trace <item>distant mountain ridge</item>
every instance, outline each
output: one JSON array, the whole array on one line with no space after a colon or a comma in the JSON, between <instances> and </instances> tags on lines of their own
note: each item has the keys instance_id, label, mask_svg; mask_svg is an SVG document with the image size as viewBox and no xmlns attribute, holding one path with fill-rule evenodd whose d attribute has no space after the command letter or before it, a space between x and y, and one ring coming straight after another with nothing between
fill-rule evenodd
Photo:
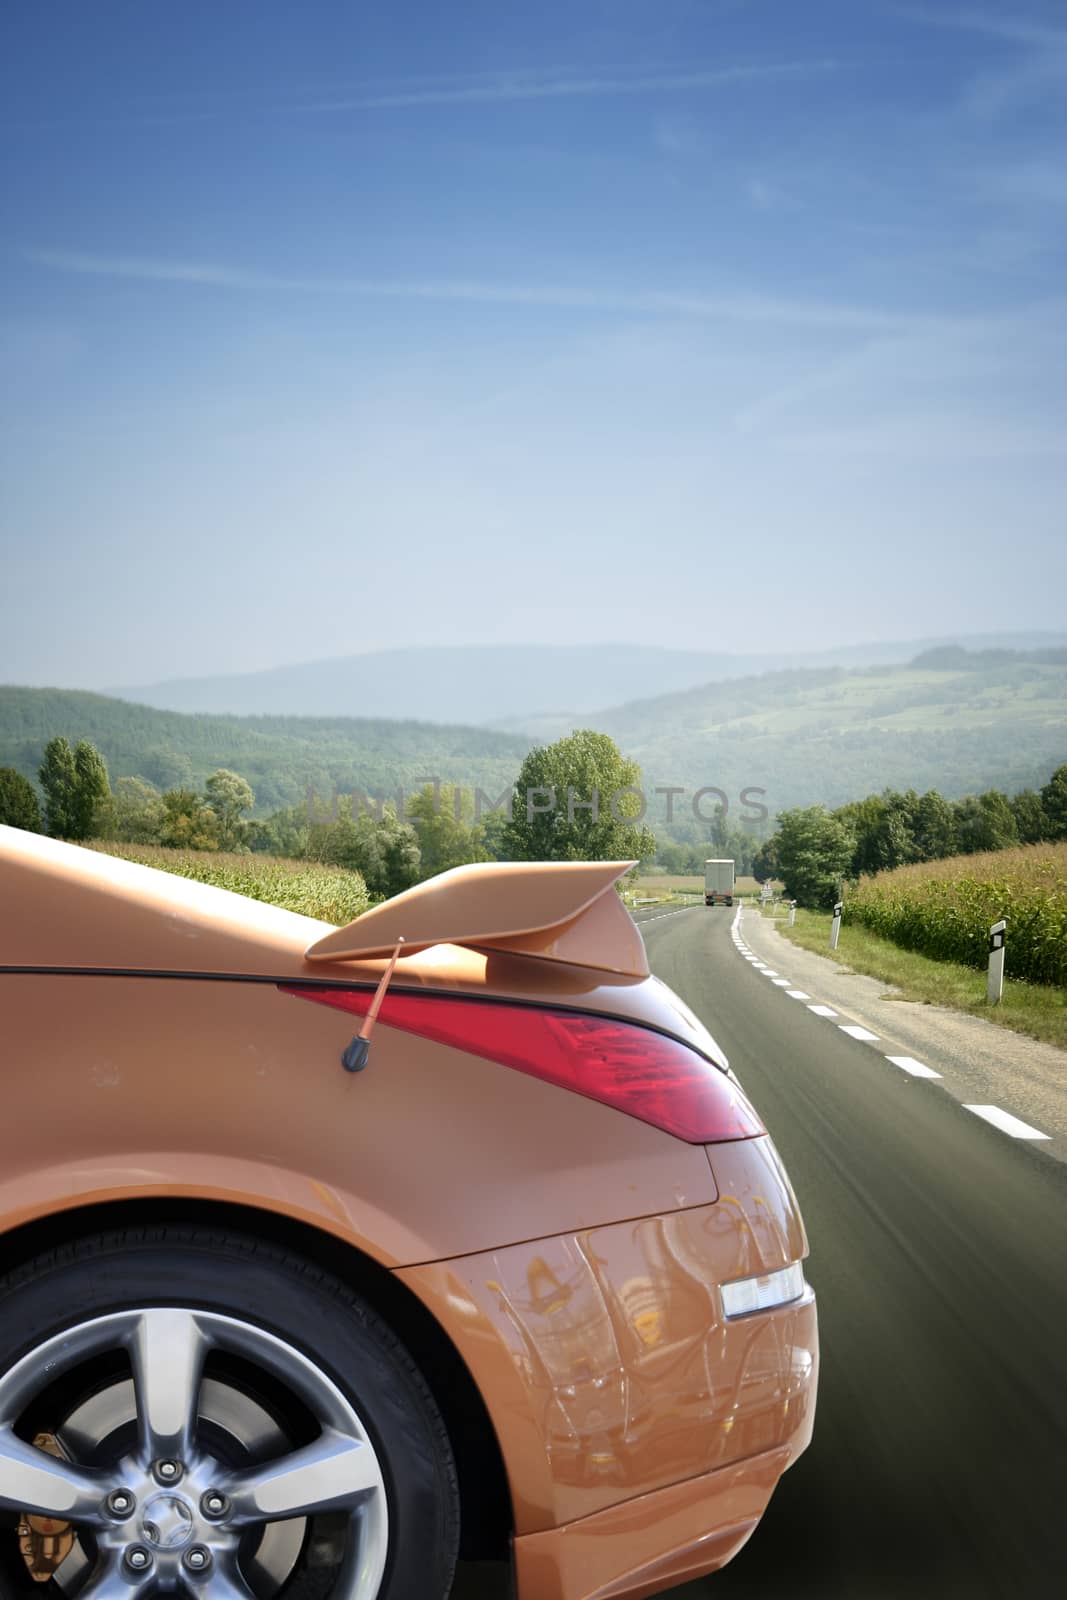
<instances>
[{"instance_id":1,"label":"distant mountain ridge","mask_svg":"<svg viewBox=\"0 0 1067 1600\"><path fill-rule=\"evenodd\" d=\"M586 713L560 713L526 720L532 731L373 718L190 715L74 691L0 687L0 760L34 779L46 739L56 733L95 741L115 777L137 773L162 786L201 781L218 766L233 767L252 782L260 813L316 794L408 790L434 776L497 796L514 780L531 742L547 742L579 726L599 728L641 764L651 823L663 824L666 802L651 793L658 786L680 787L675 815L693 826L692 797L701 788L716 788L727 795L730 821L740 820L742 789L760 789L769 812L819 802L835 805L886 788L939 788L949 799L995 786L1010 791L1042 784L1067 755L1067 648L1049 648L1025 653L999 648L973 652L938 646L920 654L913 664L788 670L723 680ZM715 803L714 795L703 802L701 829Z\"/></svg>"},{"instance_id":2,"label":"distant mountain ridge","mask_svg":"<svg viewBox=\"0 0 1067 1600\"><path fill-rule=\"evenodd\" d=\"M772 671L902 664L929 648L964 645L972 650L1034 648L1067 644L1067 633L955 636L869 645L832 646L814 653L761 651L745 653L665 649L640 643L554 646L534 645L440 646L387 650L236 675L195 678L110 690L108 694L166 710L231 715L274 715L414 718L426 722L499 725L514 730L530 727L542 715L586 716L603 708L690 689L705 684Z\"/></svg>"},{"instance_id":3,"label":"distant mountain ridge","mask_svg":"<svg viewBox=\"0 0 1067 1600\"><path fill-rule=\"evenodd\" d=\"M1067 759L1067 649L963 651L934 648L907 665L776 673L719 683L605 710L595 722L650 774L691 788L713 783L733 797L744 787L761 786L772 811L818 802L834 806L889 787L941 790L949 799L995 787L1011 792L1044 783L1053 769ZM556 737L563 729L543 727L541 738Z\"/></svg>"}]
</instances>

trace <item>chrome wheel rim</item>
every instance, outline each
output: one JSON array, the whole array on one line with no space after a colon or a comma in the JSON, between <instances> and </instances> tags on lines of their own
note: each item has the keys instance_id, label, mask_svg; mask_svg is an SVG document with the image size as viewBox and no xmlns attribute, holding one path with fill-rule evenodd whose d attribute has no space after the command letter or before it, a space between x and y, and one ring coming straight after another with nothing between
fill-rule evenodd
<instances>
[{"instance_id":1,"label":"chrome wheel rim","mask_svg":"<svg viewBox=\"0 0 1067 1600\"><path fill-rule=\"evenodd\" d=\"M198 1309L150 1306L79 1323L43 1343L0 1378L0 1509L71 1524L78 1538L54 1578L62 1593L84 1600L137 1600L168 1593L215 1600L272 1600L306 1560L319 1568L334 1570L329 1600L375 1600L381 1590L388 1545L388 1512L381 1464L367 1429L352 1403L319 1366L291 1344L251 1322ZM30 1443L25 1419L64 1385L77 1398L48 1423L66 1459L59 1459ZM104 1361L108 1374L77 1394L77 1375L97 1370Z\"/></svg>"}]
</instances>

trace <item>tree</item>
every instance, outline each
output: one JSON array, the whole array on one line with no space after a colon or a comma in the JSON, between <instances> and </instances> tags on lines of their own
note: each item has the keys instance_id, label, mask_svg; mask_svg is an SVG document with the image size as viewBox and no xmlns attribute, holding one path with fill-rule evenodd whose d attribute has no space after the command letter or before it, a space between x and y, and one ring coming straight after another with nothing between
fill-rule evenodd
<instances>
[{"instance_id":1,"label":"tree","mask_svg":"<svg viewBox=\"0 0 1067 1600\"><path fill-rule=\"evenodd\" d=\"M699 859L698 853L693 846L669 840L660 842L656 858L666 874L676 876L695 874L703 870L703 863Z\"/></svg>"},{"instance_id":2,"label":"tree","mask_svg":"<svg viewBox=\"0 0 1067 1600\"><path fill-rule=\"evenodd\" d=\"M122 841L132 843L159 843L164 817L164 810L159 790L144 778L133 776L118 779L113 792L110 810L110 825L112 836Z\"/></svg>"},{"instance_id":3,"label":"tree","mask_svg":"<svg viewBox=\"0 0 1067 1600\"><path fill-rule=\"evenodd\" d=\"M781 877L778 856L779 835L775 835L761 845L753 856L751 866L752 874L760 883Z\"/></svg>"},{"instance_id":4,"label":"tree","mask_svg":"<svg viewBox=\"0 0 1067 1600\"><path fill-rule=\"evenodd\" d=\"M53 837L68 838L74 837L74 799L76 780L73 748L64 736L56 736L49 740L45 747L39 773L39 778L45 799L45 819L48 831Z\"/></svg>"},{"instance_id":5,"label":"tree","mask_svg":"<svg viewBox=\"0 0 1067 1600\"><path fill-rule=\"evenodd\" d=\"M919 859L921 853L916 838L921 801L914 789L901 793L887 788L880 796L871 795L837 809L832 814L854 835L855 843L850 869L851 876L891 869Z\"/></svg>"},{"instance_id":6,"label":"tree","mask_svg":"<svg viewBox=\"0 0 1067 1600\"><path fill-rule=\"evenodd\" d=\"M1018 793L1010 799L1009 804L1015 820L1019 841L1024 844L1038 843L1046 837L1048 822L1040 795L1029 788Z\"/></svg>"},{"instance_id":7,"label":"tree","mask_svg":"<svg viewBox=\"0 0 1067 1600\"><path fill-rule=\"evenodd\" d=\"M641 772L636 762L624 758L609 735L583 729L550 745L536 748L525 757L515 788L511 819L504 831L509 857L514 860L590 860L651 859L657 846L652 830L642 825Z\"/></svg>"},{"instance_id":8,"label":"tree","mask_svg":"<svg viewBox=\"0 0 1067 1600\"><path fill-rule=\"evenodd\" d=\"M855 844L854 837L840 819L832 815L821 804L804 809L796 809L782 813L778 820L777 849L780 876L784 881L787 895L808 907L829 908L839 895L842 882L849 869Z\"/></svg>"},{"instance_id":9,"label":"tree","mask_svg":"<svg viewBox=\"0 0 1067 1600\"><path fill-rule=\"evenodd\" d=\"M421 848L415 828L387 811L377 830L377 843L384 871L379 881L381 893L391 897L418 882L423 873ZM483 850L478 859L486 859Z\"/></svg>"},{"instance_id":10,"label":"tree","mask_svg":"<svg viewBox=\"0 0 1067 1600\"><path fill-rule=\"evenodd\" d=\"M241 815L253 807L255 798L252 788L242 777L229 769L217 769L205 782L205 798L217 820L219 848L232 851L243 846L246 827Z\"/></svg>"},{"instance_id":11,"label":"tree","mask_svg":"<svg viewBox=\"0 0 1067 1600\"><path fill-rule=\"evenodd\" d=\"M427 878L461 864L489 859L488 852L483 848L481 827L472 824L473 802L468 792L448 784L428 784L410 800L408 813L417 836L421 860L421 878Z\"/></svg>"},{"instance_id":12,"label":"tree","mask_svg":"<svg viewBox=\"0 0 1067 1600\"><path fill-rule=\"evenodd\" d=\"M42 827L41 812L36 792L29 781L13 767L0 767L0 823L32 832L40 832Z\"/></svg>"},{"instance_id":13,"label":"tree","mask_svg":"<svg viewBox=\"0 0 1067 1600\"><path fill-rule=\"evenodd\" d=\"M212 851L219 849L219 836L217 818L202 796L195 790L181 788L167 791L161 798L163 817L160 833L160 842L168 847Z\"/></svg>"},{"instance_id":14,"label":"tree","mask_svg":"<svg viewBox=\"0 0 1067 1600\"><path fill-rule=\"evenodd\" d=\"M365 810L353 817L351 798L340 802L338 816L331 821L311 824L308 840L308 853L313 859L359 871L373 896L390 897L417 882L421 874L421 851L416 831L412 824L398 820L394 807L384 807L380 819Z\"/></svg>"},{"instance_id":15,"label":"tree","mask_svg":"<svg viewBox=\"0 0 1067 1600\"><path fill-rule=\"evenodd\" d=\"M937 790L930 790L921 797L916 817L915 830L915 839L920 860L931 860L942 859L955 853L957 848L956 821L952 807Z\"/></svg>"},{"instance_id":16,"label":"tree","mask_svg":"<svg viewBox=\"0 0 1067 1600\"><path fill-rule=\"evenodd\" d=\"M74 805L74 821L76 831L69 837L86 840L96 833L101 810L110 797L110 786L107 766L101 753L91 742L82 740L78 743L74 751L75 782Z\"/></svg>"},{"instance_id":17,"label":"tree","mask_svg":"<svg viewBox=\"0 0 1067 1600\"><path fill-rule=\"evenodd\" d=\"M834 811L833 815L853 836L855 840L850 870L852 876L876 872L883 863L879 837L886 827L887 807L884 797L877 795L869 795L860 800L850 802Z\"/></svg>"},{"instance_id":18,"label":"tree","mask_svg":"<svg viewBox=\"0 0 1067 1600\"><path fill-rule=\"evenodd\" d=\"M487 857L493 860L508 860L506 839L507 817L503 810L493 810L485 812L479 824L481 832L481 845Z\"/></svg>"},{"instance_id":19,"label":"tree","mask_svg":"<svg viewBox=\"0 0 1067 1600\"><path fill-rule=\"evenodd\" d=\"M1041 801L1046 821L1046 837L1051 840L1067 839L1067 764L1063 764L1053 772L1048 783L1041 789Z\"/></svg>"},{"instance_id":20,"label":"tree","mask_svg":"<svg viewBox=\"0 0 1067 1600\"><path fill-rule=\"evenodd\" d=\"M277 810L264 819L252 820L247 825L246 841L252 851L294 858L306 857L309 847L309 807L306 803Z\"/></svg>"},{"instance_id":21,"label":"tree","mask_svg":"<svg viewBox=\"0 0 1067 1600\"><path fill-rule=\"evenodd\" d=\"M82 740L73 750L66 737L56 736L46 745L39 775L45 794L45 811L49 832L54 836L75 841L89 838L95 830L100 810L110 793L106 763L92 742Z\"/></svg>"},{"instance_id":22,"label":"tree","mask_svg":"<svg viewBox=\"0 0 1067 1600\"><path fill-rule=\"evenodd\" d=\"M742 827L732 828L729 832L723 854L734 859L738 874L748 875L752 874L754 858L760 846L760 841L750 828ZM703 862L699 859L695 871L703 871Z\"/></svg>"},{"instance_id":23,"label":"tree","mask_svg":"<svg viewBox=\"0 0 1067 1600\"><path fill-rule=\"evenodd\" d=\"M901 793L887 789L882 796L883 814L870 841L873 858L873 870L889 870L916 861L920 855L915 836L920 800L914 789Z\"/></svg>"},{"instance_id":24,"label":"tree","mask_svg":"<svg viewBox=\"0 0 1067 1600\"><path fill-rule=\"evenodd\" d=\"M1018 833L1014 816L1006 796L998 790L989 790L977 796L969 796L956 803L955 810L956 827L959 851L963 854L998 850L1018 843Z\"/></svg>"}]
</instances>

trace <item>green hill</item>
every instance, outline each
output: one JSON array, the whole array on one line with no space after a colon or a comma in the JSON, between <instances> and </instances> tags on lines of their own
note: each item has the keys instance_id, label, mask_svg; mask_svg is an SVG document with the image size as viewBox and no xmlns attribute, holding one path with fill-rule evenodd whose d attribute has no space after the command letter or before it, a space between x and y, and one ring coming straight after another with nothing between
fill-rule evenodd
<instances>
[{"instance_id":1,"label":"green hill","mask_svg":"<svg viewBox=\"0 0 1067 1600\"><path fill-rule=\"evenodd\" d=\"M717 786L729 795L731 820L740 820L740 790L762 787L769 811L821 801L834 806L884 788L939 788L949 799L994 786L1009 791L1042 784L1067 755L1067 650L970 652L933 650L909 665L786 671L722 681L585 715L540 718L532 731L504 731L434 723L332 717L188 715L81 692L19 688L0 688L0 760L34 779L45 741L54 734L91 739L105 754L112 778L139 773L162 787L201 781L219 765L236 769L253 784L259 813L300 801L311 787L318 793L410 790L433 775L496 795L515 777L533 738L544 743L579 725L607 731L642 766L645 786L676 785L688 791L676 803L676 815L691 822L690 798L702 786ZM662 805L650 805L650 822L662 821Z\"/></svg>"},{"instance_id":2,"label":"green hill","mask_svg":"<svg viewBox=\"0 0 1067 1600\"><path fill-rule=\"evenodd\" d=\"M885 788L939 788L949 799L995 786L1009 791L1046 782L1050 771L1067 757L1067 650L1047 650L1024 655L1011 652L933 652L908 666L775 673L725 682L607 710L595 719L644 770L646 782L719 786L733 799L746 786L761 786L772 811L821 801L833 806Z\"/></svg>"},{"instance_id":3,"label":"green hill","mask_svg":"<svg viewBox=\"0 0 1067 1600\"><path fill-rule=\"evenodd\" d=\"M58 734L91 740L104 753L112 779L137 774L164 788L202 780L221 765L237 770L253 785L259 814L303 800L311 787L317 794L409 790L429 777L483 786L494 798L516 775L530 742L528 737L463 726L350 718L240 717L183 714L155 709L99 695L55 689L0 687L0 765L11 765L34 780L46 739Z\"/></svg>"}]
</instances>

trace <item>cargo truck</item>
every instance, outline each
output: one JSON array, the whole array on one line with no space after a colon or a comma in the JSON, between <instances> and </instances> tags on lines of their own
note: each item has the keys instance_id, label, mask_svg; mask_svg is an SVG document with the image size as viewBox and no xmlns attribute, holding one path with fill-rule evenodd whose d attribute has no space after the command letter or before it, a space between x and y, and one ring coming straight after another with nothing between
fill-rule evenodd
<instances>
[{"instance_id":1,"label":"cargo truck","mask_svg":"<svg viewBox=\"0 0 1067 1600\"><path fill-rule=\"evenodd\" d=\"M733 905L735 874L735 862L731 859L713 859L705 861L705 904L710 906L717 904Z\"/></svg>"}]
</instances>

